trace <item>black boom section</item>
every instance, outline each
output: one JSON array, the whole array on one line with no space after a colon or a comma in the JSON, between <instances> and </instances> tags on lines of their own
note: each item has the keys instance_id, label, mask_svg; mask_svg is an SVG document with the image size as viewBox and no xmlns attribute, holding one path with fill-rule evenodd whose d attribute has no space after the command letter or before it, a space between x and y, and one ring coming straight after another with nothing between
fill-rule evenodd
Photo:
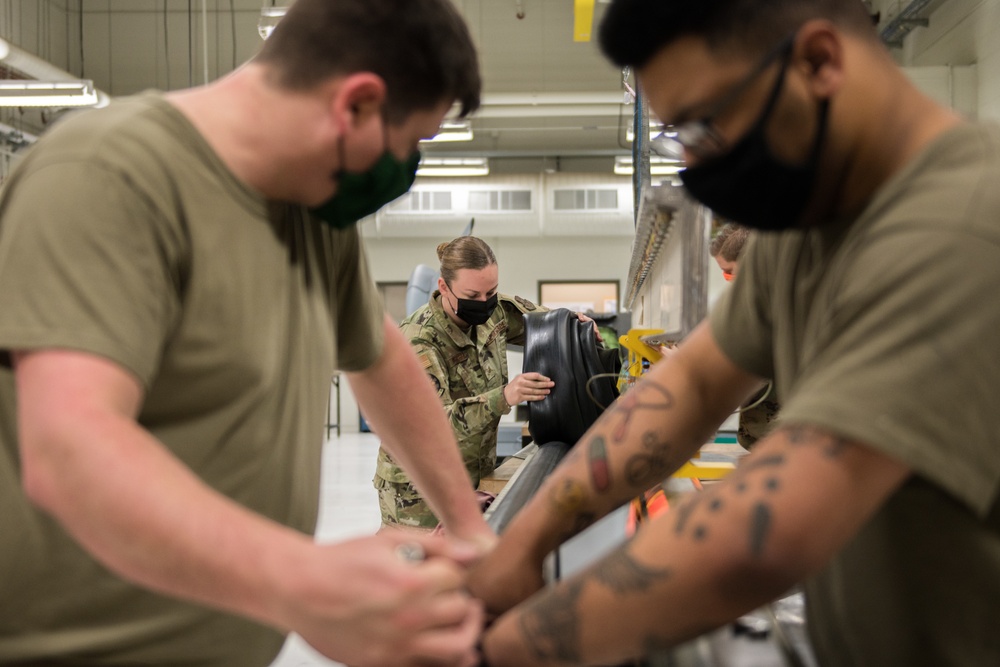
<instances>
[{"instance_id":1,"label":"black boom section","mask_svg":"<svg viewBox=\"0 0 1000 667\"><path fill-rule=\"evenodd\" d=\"M546 312L524 314L526 330L523 367L524 372L538 372L555 382L550 394L544 400L529 402L529 431L534 442L540 445L554 441L574 444L617 397L616 379L621 363L617 350L607 350L598 347L592 323L580 321L574 313L566 309L557 309Z\"/></svg>"}]
</instances>

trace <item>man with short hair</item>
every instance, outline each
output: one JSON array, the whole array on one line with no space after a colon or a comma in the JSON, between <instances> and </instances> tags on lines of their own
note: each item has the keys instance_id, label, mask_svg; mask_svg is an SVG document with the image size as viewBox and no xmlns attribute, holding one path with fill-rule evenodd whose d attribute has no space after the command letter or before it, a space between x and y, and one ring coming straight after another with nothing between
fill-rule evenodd
<instances>
[{"instance_id":1,"label":"man with short hair","mask_svg":"<svg viewBox=\"0 0 1000 667\"><path fill-rule=\"evenodd\" d=\"M378 300L355 221L406 191L414 179L418 140L432 135L455 100L465 115L480 103L477 58L467 29L449 0L297 0L252 62L205 87L165 94L147 93L66 120L40 140L10 177L0 201L0 507L0 663L42 665L193 665L241 667L269 665L292 630L328 657L356 665L474 665L483 610L463 589L464 565L491 547L495 538L481 516L448 424L421 367ZM337 368L345 370L360 404L446 524L453 541L387 534L324 546L314 543L323 424L330 378Z\"/></svg>"},{"instance_id":2,"label":"man with short hair","mask_svg":"<svg viewBox=\"0 0 1000 667\"><path fill-rule=\"evenodd\" d=\"M812 643L821 665L1000 665L995 616L1000 593L1000 416L994 393L1000 381L1000 357L995 348L1000 312L995 294L1000 269L1000 129L966 121L921 94L891 60L858 0L612 0L601 28L601 46L616 64L632 66L656 116L678 133L671 152L687 159L681 177L690 193L725 218L760 229L748 247L736 279L703 325L605 413L506 530L497 549L475 568L470 586L494 612L509 609L485 634L483 646L488 665L610 664L672 646L725 623L804 582ZM685 463L764 376L774 379L783 403L780 421L728 478L686 499L587 570L515 606L541 587L540 560L557 544Z\"/></svg>"}]
</instances>

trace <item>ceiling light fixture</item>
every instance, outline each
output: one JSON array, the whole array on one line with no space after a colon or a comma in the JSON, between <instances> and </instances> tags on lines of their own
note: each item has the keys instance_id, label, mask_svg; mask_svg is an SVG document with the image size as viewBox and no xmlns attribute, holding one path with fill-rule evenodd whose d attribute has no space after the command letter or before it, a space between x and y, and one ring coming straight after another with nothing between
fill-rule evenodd
<instances>
[{"instance_id":1,"label":"ceiling light fixture","mask_svg":"<svg viewBox=\"0 0 1000 667\"><path fill-rule=\"evenodd\" d=\"M273 31L280 20L286 15L288 7L282 6L264 6L261 11L261 15L258 21L258 33L262 39L267 39Z\"/></svg>"},{"instance_id":2,"label":"ceiling light fixture","mask_svg":"<svg viewBox=\"0 0 1000 667\"><path fill-rule=\"evenodd\" d=\"M651 175L661 176L666 175L675 175L685 168L678 160L673 160L656 156L650 156L650 171ZM633 164L631 156L620 156L615 158L614 171L615 175L633 175Z\"/></svg>"},{"instance_id":3,"label":"ceiling light fixture","mask_svg":"<svg viewBox=\"0 0 1000 667\"><path fill-rule=\"evenodd\" d=\"M92 80L58 82L47 82L24 80L0 80L0 106L11 107L50 107L55 108L93 106L98 105L99 99Z\"/></svg>"},{"instance_id":4,"label":"ceiling light fixture","mask_svg":"<svg viewBox=\"0 0 1000 667\"><path fill-rule=\"evenodd\" d=\"M628 143L632 143L634 139L634 129L630 126L626 131L626 140ZM650 129L649 136L650 140L656 138L660 133L664 132L663 128ZM674 131L669 131L664 134L669 137L675 137L677 133Z\"/></svg>"},{"instance_id":5,"label":"ceiling light fixture","mask_svg":"<svg viewBox=\"0 0 1000 667\"><path fill-rule=\"evenodd\" d=\"M489 167L487 158L479 158L461 157L451 158L447 157L441 158L426 157L421 160L416 176L443 177L462 177L485 176L489 174Z\"/></svg>"},{"instance_id":6,"label":"ceiling light fixture","mask_svg":"<svg viewBox=\"0 0 1000 667\"><path fill-rule=\"evenodd\" d=\"M66 92L71 99L69 104L60 104L58 97L53 101L52 97L61 93L46 91L40 93L48 99L43 103L31 105L26 101L0 101L1 106L30 106L53 107L78 106L107 106L111 98L104 92L94 89L92 81L84 81L42 59L27 52L4 39L0 39L0 60L7 69L13 72L7 80L12 84L32 83L49 88L58 84L68 83L93 92ZM89 100L91 95L96 95L96 102L83 100Z\"/></svg>"},{"instance_id":7,"label":"ceiling light fixture","mask_svg":"<svg viewBox=\"0 0 1000 667\"><path fill-rule=\"evenodd\" d=\"M474 137L470 121L443 121L436 136L421 141L424 143L471 141Z\"/></svg>"}]
</instances>

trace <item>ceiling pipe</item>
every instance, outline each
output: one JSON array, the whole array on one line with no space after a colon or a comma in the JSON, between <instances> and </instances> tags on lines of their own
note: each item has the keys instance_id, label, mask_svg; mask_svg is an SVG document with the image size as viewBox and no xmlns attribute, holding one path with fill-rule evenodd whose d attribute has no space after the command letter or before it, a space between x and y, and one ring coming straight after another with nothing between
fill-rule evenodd
<instances>
[{"instance_id":1,"label":"ceiling pipe","mask_svg":"<svg viewBox=\"0 0 1000 667\"><path fill-rule=\"evenodd\" d=\"M902 48L904 38L916 27L928 27L929 19L919 14L930 4L932 0L913 0L883 27L880 32L880 37L885 44L893 48Z\"/></svg>"}]
</instances>

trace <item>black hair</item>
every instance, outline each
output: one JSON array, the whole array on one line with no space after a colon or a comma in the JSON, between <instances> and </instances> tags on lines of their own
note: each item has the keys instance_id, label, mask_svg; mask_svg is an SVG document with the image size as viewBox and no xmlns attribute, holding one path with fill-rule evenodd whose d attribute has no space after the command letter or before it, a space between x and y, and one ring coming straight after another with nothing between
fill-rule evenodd
<instances>
[{"instance_id":1,"label":"black hair","mask_svg":"<svg viewBox=\"0 0 1000 667\"><path fill-rule=\"evenodd\" d=\"M829 20L842 29L856 35L878 40L871 18L861 0L612 0L599 27L599 43L606 57L619 66L643 67L660 50L680 38L688 36L702 38L712 50L742 52L749 56L761 56L808 20L820 18Z\"/></svg>"},{"instance_id":2,"label":"black hair","mask_svg":"<svg viewBox=\"0 0 1000 667\"><path fill-rule=\"evenodd\" d=\"M479 108L482 87L476 51L466 25L450 0L297 0L277 25L254 60L272 67L277 85L290 90L306 90L331 77L370 71L384 79L387 89L386 113L390 121L399 122L415 111L432 109L443 102L458 100L462 117Z\"/></svg>"}]
</instances>

